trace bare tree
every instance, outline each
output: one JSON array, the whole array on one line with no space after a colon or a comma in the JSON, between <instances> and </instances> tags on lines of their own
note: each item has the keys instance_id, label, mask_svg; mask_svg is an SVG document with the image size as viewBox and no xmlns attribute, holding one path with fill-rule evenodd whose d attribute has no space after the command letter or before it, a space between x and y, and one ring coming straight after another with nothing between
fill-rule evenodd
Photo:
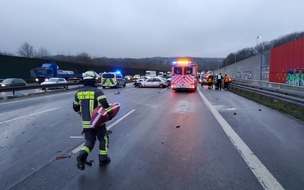
<instances>
[{"instance_id":1,"label":"bare tree","mask_svg":"<svg viewBox=\"0 0 304 190\"><path fill-rule=\"evenodd\" d=\"M80 54L76 55L75 59L77 62L84 63L91 63L92 61L92 60L89 54L85 52L81 52L83 53L78 53Z\"/></svg>"},{"instance_id":2,"label":"bare tree","mask_svg":"<svg viewBox=\"0 0 304 190\"><path fill-rule=\"evenodd\" d=\"M27 42L26 42L22 44L18 50L18 52L17 52L19 56L30 58L34 57L35 56L35 52L33 46L32 46Z\"/></svg>"},{"instance_id":3,"label":"bare tree","mask_svg":"<svg viewBox=\"0 0 304 190\"><path fill-rule=\"evenodd\" d=\"M45 58L50 56L50 54L47 50L46 48L41 48L43 47L39 48L38 53L37 51L36 57L41 58Z\"/></svg>"}]
</instances>

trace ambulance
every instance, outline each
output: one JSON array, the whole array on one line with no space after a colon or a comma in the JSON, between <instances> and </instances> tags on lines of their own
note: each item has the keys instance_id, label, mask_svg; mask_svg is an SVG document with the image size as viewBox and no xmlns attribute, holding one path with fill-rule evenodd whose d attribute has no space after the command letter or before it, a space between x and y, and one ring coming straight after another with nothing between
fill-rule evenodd
<instances>
[{"instance_id":1,"label":"ambulance","mask_svg":"<svg viewBox=\"0 0 304 190\"><path fill-rule=\"evenodd\" d=\"M190 91L194 91L197 89L198 81L198 74L197 76L198 70L198 64L190 60L178 60L172 62L172 74L171 85L171 89L175 91L180 91L185 90Z\"/></svg>"}]
</instances>

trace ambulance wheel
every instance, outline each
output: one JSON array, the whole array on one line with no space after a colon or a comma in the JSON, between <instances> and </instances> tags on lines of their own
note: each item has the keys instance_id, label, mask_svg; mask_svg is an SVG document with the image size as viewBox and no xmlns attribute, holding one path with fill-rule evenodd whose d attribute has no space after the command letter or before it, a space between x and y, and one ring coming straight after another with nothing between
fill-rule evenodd
<instances>
[{"instance_id":1,"label":"ambulance wheel","mask_svg":"<svg viewBox=\"0 0 304 190\"><path fill-rule=\"evenodd\" d=\"M124 82L123 87L126 87L126 83L125 84Z\"/></svg>"}]
</instances>

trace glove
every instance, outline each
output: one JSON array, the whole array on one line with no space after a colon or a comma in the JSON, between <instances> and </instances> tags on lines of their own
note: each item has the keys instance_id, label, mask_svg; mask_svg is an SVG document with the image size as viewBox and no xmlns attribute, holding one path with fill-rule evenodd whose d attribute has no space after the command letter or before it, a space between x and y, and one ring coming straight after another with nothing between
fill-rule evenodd
<instances>
[{"instance_id":1,"label":"glove","mask_svg":"<svg viewBox=\"0 0 304 190\"><path fill-rule=\"evenodd\" d=\"M111 111L109 112L108 113L109 119L110 121L113 117L112 111Z\"/></svg>"}]
</instances>

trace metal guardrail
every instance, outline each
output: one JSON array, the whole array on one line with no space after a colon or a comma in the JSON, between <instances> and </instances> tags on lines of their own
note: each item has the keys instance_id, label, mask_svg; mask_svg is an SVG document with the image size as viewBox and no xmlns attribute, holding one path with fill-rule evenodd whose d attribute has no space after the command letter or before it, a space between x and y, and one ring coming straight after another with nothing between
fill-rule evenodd
<instances>
[{"instance_id":1,"label":"metal guardrail","mask_svg":"<svg viewBox=\"0 0 304 190\"><path fill-rule=\"evenodd\" d=\"M234 79L234 82L229 85L252 92L256 93L273 98L279 99L283 101L299 105L300 106L304 107L304 87L298 86L293 86L284 84L274 83L263 81L259 81L240 79Z\"/></svg>"},{"instance_id":2,"label":"metal guardrail","mask_svg":"<svg viewBox=\"0 0 304 190\"><path fill-rule=\"evenodd\" d=\"M243 79L233 78L234 82L239 82L243 84L248 84L256 86L261 88L266 87L279 90L277 91L279 92L288 93L299 94L304 93L304 86L298 86L290 85L286 84L278 83L263 81L255 80Z\"/></svg>"},{"instance_id":3,"label":"metal guardrail","mask_svg":"<svg viewBox=\"0 0 304 190\"><path fill-rule=\"evenodd\" d=\"M47 89L59 87L64 87L66 86L68 88L70 86L82 85L82 83L78 82L77 83L73 82L67 82L69 83L52 84L43 85L37 84L32 84L25 86L7 87L0 87L0 92L13 92L13 96L15 96L15 92L18 91L26 90L41 89L45 90Z\"/></svg>"}]
</instances>

